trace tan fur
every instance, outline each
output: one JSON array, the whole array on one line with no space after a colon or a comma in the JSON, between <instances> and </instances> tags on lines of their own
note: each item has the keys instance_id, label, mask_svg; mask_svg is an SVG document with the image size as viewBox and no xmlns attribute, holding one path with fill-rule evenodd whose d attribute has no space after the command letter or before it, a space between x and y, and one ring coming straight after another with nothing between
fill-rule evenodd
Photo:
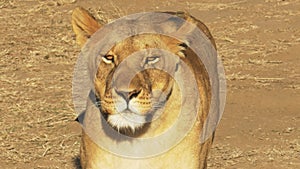
<instances>
[{"instance_id":1,"label":"tan fur","mask_svg":"<svg viewBox=\"0 0 300 169\"><path fill-rule=\"evenodd\" d=\"M78 44L79 44L82 48L88 38L100 28L100 24L93 18L93 16L88 13L85 9L79 7L75 9L74 10L72 16L72 21L73 31L75 32L76 36L76 40Z\"/></svg>"},{"instance_id":2,"label":"tan fur","mask_svg":"<svg viewBox=\"0 0 300 169\"><path fill-rule=\"evenodd\" d=\"M115 114L116 112L113 104L114 98L111 94L113 89L106 86L106 82L111 80L108 76L109 72L112 68L122 62L126 57L134 52L150 48L159 48L167 50L181 57L184 62L193 69L199 88L199 94L201 101L201 106L199 112L199 116L195 124L185 138L177 145L169 151L163 154L151 158L139 159L122 158L104 150L97 146L91 139L83 129L80 157L82 169L138 169L142 168L149 169L201 169L206 168L206 162L209 150L213 140L213 135L204 143L200 145L199 140L204 121L209 110L211 94L208 75L203 64L196 59L195 55L189 48L184 50L179 41L166 36L153 34L144 34L128 38L115 45L107 54L114 57L114 65L101 62L95 81L96 94L102 101L103 110L109 114ZM140 90L141 92L133 99L140 109L140 112L146 113L151 105L150 91L157 88L163 89L166 94L170 93L170 88L172 88L172 92L170 97L165 106L164 112L160 118L152 122L146 132L136 137L145 138L155 136L165 131L176 121L180 108L181 101L179 88L171 77L166 72L155 70L147 70L142 73L140 71L132 80L129 87L131 91ZM87 40L95 31L101 27L85 9L78 8L73 11L72 20L73 28L76 35L77 41L82 48ZM188 14L180 12L176 13L169 13L183 18L190 22L195 23L205 34L210 40L215 47L214 41L209 31L205 25ZM155 81L149 89L150 83Z\"/></svg>"}]
</instances>

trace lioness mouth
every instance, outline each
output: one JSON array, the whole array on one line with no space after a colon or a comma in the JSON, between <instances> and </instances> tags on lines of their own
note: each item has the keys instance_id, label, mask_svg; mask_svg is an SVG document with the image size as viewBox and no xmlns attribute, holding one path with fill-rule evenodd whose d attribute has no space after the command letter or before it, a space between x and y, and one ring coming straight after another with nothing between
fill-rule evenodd
<instances>
[{"instance_id":1,"label":"lioness mouth","mask_svg":"<svg viewBox=\"0 0 300 169\"><path fill-rule=\"evenodd\" d=\"M128 110L123 111L123 112L111 115L108 115L106 121L107 119L108 124L121 134L126 134L124 135L131 134L129 135L133 134L137 132L142 128L143 128L146 123L146 116L139 115Z\"/></svg>"},{"instance_id":2,"label":"lioness mouth","mask_svg":"<svg viewBox=\"0 0 300 169\"><path fill-rule=\"evenodd\" d=\"M122 134L129 136L133 136L141 133L141 132L145 127L149 121L151 121L152 116L151 113L146 115L142 115L135 113L127 108L121 112L114 114L110 114L106 112L102 109L100 104L96 104L106 122L116 131ZM98 98L96 102L100 102Z\"/></svg>"},{"instance_id":3,"label":"lioness mouth","mask_svg":"<svg viewBox=\"0 0 300 169\"><path fill-rule=\"evenodd\" d=\"M122 101L117 102L116 101L114 105L115 107L115 112L113 113L106 112L106 110L102 104L100 100L97 96L97 105L100 111L104 118L106 123L116 131L121 134L134 137L143 134L151 124L151 121L156 120L161 114L163 109L166 102L169 98L169 96L172 92L172 90L166 95L160 92L156 91L156 94L154 91L154 95L157 95L155 101L153 101L150 109L143 113L142 114L139 110L135 109L136 107L132 105L130 107L131 101L130 103L131 100L127 101L126 102L124 98L120 97Z\"/></svg>"},{"instance_id":4,"label":"lioness mouth","mask_svg":"<svg viewBox=\"0 0 300 169\"><path fill-rule=\"evenodd\" d=\"M150 124L151 118L149 115L145 116L138 115L134 113L130 112L126 112L126 113L123 112L121 113L110 115L102 113L104 116L104 118L108 125L110 126L116 131L121 134L131 137L137 137L142 134L146 132Z\"/></svg>"}]
</instances>

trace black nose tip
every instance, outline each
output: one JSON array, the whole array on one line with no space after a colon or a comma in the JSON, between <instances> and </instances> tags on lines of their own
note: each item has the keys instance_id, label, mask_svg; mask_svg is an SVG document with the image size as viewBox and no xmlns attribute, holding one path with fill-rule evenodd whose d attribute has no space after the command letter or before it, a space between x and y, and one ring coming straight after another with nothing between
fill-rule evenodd
<instances>
[{"instance_id":1,"label":"black nose tip","mask_svg":"<svg viewBox=\"0 0 300 169\"><path fill-rule=\"evenodd\" d=\"M130 91L120 90L115 89L115 91L118 95L122 97L127 101L131 100L131 99L136 97L140 94L141 90L134 90Z\"/></svg>"}]
</instances>

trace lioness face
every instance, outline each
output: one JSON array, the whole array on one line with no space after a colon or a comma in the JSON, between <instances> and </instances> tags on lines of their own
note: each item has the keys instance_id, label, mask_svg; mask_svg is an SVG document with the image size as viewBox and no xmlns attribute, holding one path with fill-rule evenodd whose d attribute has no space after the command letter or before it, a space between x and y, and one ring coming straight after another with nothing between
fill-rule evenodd
<instances>
[{"instance_id":1,"label":"lioness face","mask_svg":"<svg viewBox=\"0 0 300 169\"><path fill-rule=\"evenodd\" d=\"M161 35L147 34L143 34L128 38L114 46L106 55L102 57L95 79L95 86L96 94L99 99L100 110L109 124L119 132L125 134L129 132L133 133L144 127L147 122L150 122L154 115L161 111L168 100L168 98L172 92L172 88L174 84L174 80L172 76L176 73L179 61L179 57L183 55L184 45L180 45L178 41L172 38ZM179 55L178 57L166 54L165 52L154 52L150 49L158 49Z\"/></svg>"},{"instance_id":2,"label":"lioness face","mask_svg":"<svg viewBox=\"0 0 300 169\"><path fill-rule=\"evenodd\" d=\"M181 42L173 38L158 34L140 34L128 38L118 43L107 52L101 59L98 69L94 79L96 97L98 97L98 104L101 112L109 124L120 133L127 134L135 133L139 130L144 128L148 122L159 116L159 112L161 112L166 104L171 93L175 82L173 78L178 68L180 58L184 58L184 52L187 46ZM102 25L98 22L85 10L81 8L76 8L72 15L72 21L73 29L76 34L76 39L82 48L85 43ZM166 28L174 29L171 26ZM159 49L159 51L152 49Z\"/></svg>"}]
</instances>

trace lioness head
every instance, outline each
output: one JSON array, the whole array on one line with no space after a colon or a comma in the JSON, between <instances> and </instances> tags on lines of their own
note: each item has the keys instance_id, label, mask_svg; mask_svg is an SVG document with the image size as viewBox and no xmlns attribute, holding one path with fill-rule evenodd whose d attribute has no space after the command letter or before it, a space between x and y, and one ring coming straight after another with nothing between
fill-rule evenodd
<instances>
[{"instance_id":1,"label":"lioness head","mask_svg":"<svg viewBox=\"0 0 300 169\"><path fill-rule=\"evenodd\" d=\"M101 61L94 81L97 99L99 99L99 107L107 122L120 133L134 133L144 128L147 123L150 122L154 115L163 109L169 97L172 93L174 82L173 76L178 69L179 60L185 57L184 53L187 47L185 44L173 38L164 35L156 34L139 34L123 40L110 49L104 56L101 56ZM76 34L76 40L82 47L88 39L95 32L103 26L95 20L88 12L81 8L77 8L73 13L72 20L73 28Z\"/></svg>"},{"instance_id":2,"label":"lioness head","mask_svg":"<svg viewBox=\"0 0 300 169\"><path fill-rule=\"evenodd\" d=\"M101 112L105 114L109 124L121 132L127 131L127 128L132 132L142 128L146 123L150 121L155 113L159 110L163 108L171 93L174 82L171 74L175 74L177 65L176 60L170 58L171 56L166 56L164 52L154 51L145 49L162 49L168 51L171 53L179 53L184 48L178 43L174 42L174 39L159 35L150 35L144 34L131 37L117 44L104 56L102 58L95 80L95 88L100 101ZM167 72L161 68L167 69Z\"/></svg>"}]
</instances>

